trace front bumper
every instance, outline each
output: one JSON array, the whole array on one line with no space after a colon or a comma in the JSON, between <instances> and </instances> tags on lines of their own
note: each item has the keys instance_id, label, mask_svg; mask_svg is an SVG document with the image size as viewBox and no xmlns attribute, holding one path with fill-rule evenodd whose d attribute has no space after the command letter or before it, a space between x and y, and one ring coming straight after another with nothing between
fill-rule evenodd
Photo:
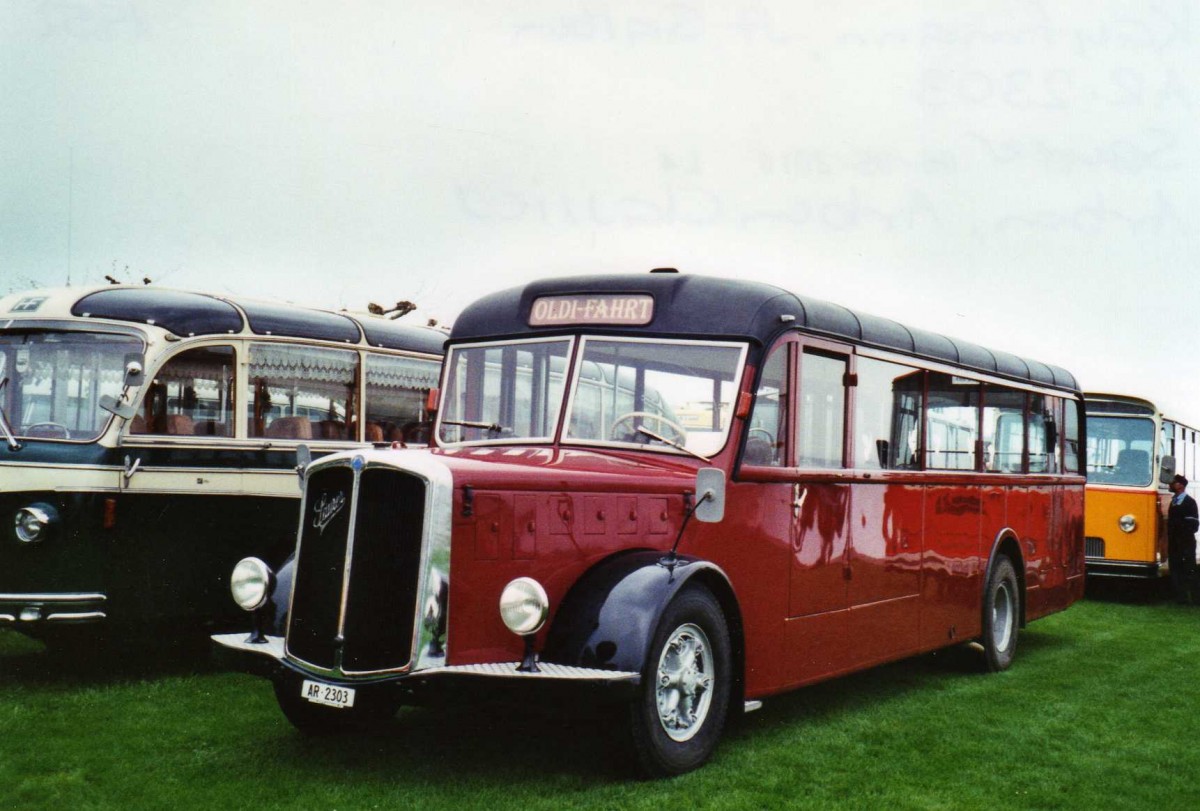
<instances>
[{"instance_id":1,"label":"front bumper","mask_svg":"<svg viewBox=\"0 0 1200 811\"><path fill-rule=\"evenodd\" d=\"M20 631L47 624L60 625L90 624L104 621L107 617L106 608L106 595L99 593L0 593L0 627L15 627Z\"/></svg>"},{"instance_id":2,"label":"front bumper","mask_svg":"<svg viewBox=\"0 0 1200 811\"><path fill-rule=\"evenodd\" d=\"M1154 562L1126 561L1111 560L1103 558L1085 557L1086 574L1090 576L1148 580L1167 575L1168 570L1167 565Z\"/></svg>"},{"instance_id":3,"label":"front bumper","mask_svg":"<svg viewBox=\"0 0 1200 811\"><path fill-rule=\"evenodd\" d=\"M537 672L518 671L519 661L465 665L435 665L411 673L392 675L385 678L351 679L310 672L287 657L283 637L266 636L264 642L253 643L245 632L213 635L212 639L221 649L221 653L238 669L275 680L296 674L332 685L369 689L374 687L393 688L400 684L418 690L443 684L448 687L454 682L522 685L538 684L563 687L575 686L593 688L622 696L631 695L640 683L641 675L637 672L607 670L541 662Z\"/></svg>"}]
</instances>

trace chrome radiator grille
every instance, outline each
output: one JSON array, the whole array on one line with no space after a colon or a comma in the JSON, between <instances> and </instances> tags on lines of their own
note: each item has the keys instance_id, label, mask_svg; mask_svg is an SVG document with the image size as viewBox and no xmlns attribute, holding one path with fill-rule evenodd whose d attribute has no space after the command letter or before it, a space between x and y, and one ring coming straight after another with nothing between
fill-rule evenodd
<instances>
[{"instance_id":1,"label":"chrome radiator grille","mask_svg":"<svg viewBox=\"0 0 1200 811\"><path fill-rule=\"evenodd\" d=\"M401 669L409 665L412 656L418 598L425 502L425 482L402 470L371 466L356 475L352 467L337 465L313 471L308 481L287 640L288 654L319 668L346 673L364 673Z\"/></svg>"}]
</instances>

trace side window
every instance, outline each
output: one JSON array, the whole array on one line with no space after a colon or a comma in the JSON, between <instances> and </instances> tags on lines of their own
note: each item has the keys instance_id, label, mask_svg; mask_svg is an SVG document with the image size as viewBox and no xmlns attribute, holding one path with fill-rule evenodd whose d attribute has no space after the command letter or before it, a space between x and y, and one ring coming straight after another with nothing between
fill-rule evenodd
<instances>
[{"instance_id":1,"label":"side window","mask_svg":"<svg viewBox=\"0 0 1200 811\"><path fill-rule=\"evenodd\" d=\"M1029 441L1029 473L1058 473L1060 466L1060 452L1057 414L1061 406L1059 398L1030 394L1028 435Z\"/></svg>"},{"instance_id":2,"label":"side window","mask_svg":"<svg viewBox=\"0 0 1200 811\"><path fill-rule=\"evenodd\" d=\"M984 470L989 472L1022 473L1025 437L1024 418L1026 396L1024 392L987 384L984 388L983 431Z\"/></svg>"},{"instance_id":3,"label":"side window","mask_svg":"<svg viewBox=\"0 0 1200 811\"><path fill-rule=\"evenodd\" d=\"M743 458L744 464L750 465L779 467L786 464L788 416L788 372L789 344L785 343L776 347L764 365L753 409L751 413Z\"/></svg>"},{"instance_id":4,"label":"side window","mask_svg":"<svg viewBox=\"0 0 1200 811\"><path fill-rule=\"evenodd\" d=\"M235 418L233 393L235 382L235 354L233 346L213 346L192 349L181 352L167 360L147 387L140 410L131 421L129 433L179 436L233 437Z\"/></svg>"},{"instance_id":5,"label":"side window","mask_svg":"<svg viewBox=\"0 0 1200 811\"><path fill-rule=\"evenodd\" d=\"M848 367L847 358L806 350L801 358L799 395L798 466L805 468L842 468L844 463L845 384Z\"/></svg>"},{"instance_id":6,"label":"side window","mask_svg":"<svg viewBox=\"0 0 1200 811\"><path fill-rule=\"evenodd\" d=\"M368 354L366 360L365 414L366 422L364 440L372 442L400 441L412 444L428 444L430 427L425 407L429 389L437 387L440 364L435 361L416 358Z\"/></svg>"},{"instance_id":7,"label":"side window","mask_svg":"<svg viewBox=\"0 0 1200 811\"><path fill-rule=\"evenodd\" d=\"M942 373L929 372L928 377L928 400L925 448L926 468L938 470L975 470L975 446L978 438L979 398L980 384L973 380Z\"/></svg>"},{"instance_id":8,"label":"side window","mask_svg":"<svg viewBox=\"0 0 1200 811\"><path fill-rule=\"evenodd\" d=\"M251 344L250 349L247 401L248 437L307 440L354 440L357 434L356 423L359 356L357 352L282 344Z\"/></svg>"},{"instance_id":9,"label":"side window","mask_svg":"<svg viewBox=\"0 0 1200 811\"><path fill-rule=\"evenodd\" d=\"M911 367L859 356L856 367L858 381L855 403L855 430L854 467L861 469L913 469L919 466L918 449L923 373Z\"/></svg>"},{"instance_id":10,"label":"side window","mask_svg":"<svg viewBox=\"0 0 1200 811\"><path fill-rule=\"evenodd\" d=\"M1080 473L1079 451L1080 447L1081 434L1079 414L1081 405L1078 401L1070 400L1063 400L1064 407L1063 412L1062 432L1063 436L1063 471L1067 473Z\"/></svg>"}]
</instances>

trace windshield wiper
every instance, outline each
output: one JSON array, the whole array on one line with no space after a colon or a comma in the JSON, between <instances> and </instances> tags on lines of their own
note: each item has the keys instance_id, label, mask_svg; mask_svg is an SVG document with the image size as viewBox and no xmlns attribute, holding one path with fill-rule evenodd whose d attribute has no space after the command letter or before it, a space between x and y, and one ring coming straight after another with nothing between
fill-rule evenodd
<instances>
[{"instance_id":1,"label":"windshield wiper","mask_svg":"<svg viewBox=\"0 0 1200 811\"><path fill-rule=\"evenodd\" d=\"M0 430L2 430L8 445L11 451L16 451L21 450L22 446L20 442L16 439L9 420L3 408L3 404L0 404ZM10 379L6 375L0 382L0 394L2 394Z\"/></svg>"},{"instance_id":2,"label":"windshield wiper","mask_svg":"<svg viewBox=\"0 0 1200 811\"><path fill-rule=\"evenodd\" d=\"M639 425L634 429L638 432L647 436L691 455L705 462L711 462L710 458L702 455L673 440L667 438L649 430L643 426Z\"/></svg>"},{"instance_id":3,"label":"windshield wiper","mask_svg":"<svg viewBox=\"0 0 1200 811\"><path fill-rule=\"evenodd\" d=\"M447 425L453 425L483 429L487 430L489 435L498 436L507 429L498 423L489 423L480 421L460 420L442 420L440 424Z\"/></svg>"}]
</instances>

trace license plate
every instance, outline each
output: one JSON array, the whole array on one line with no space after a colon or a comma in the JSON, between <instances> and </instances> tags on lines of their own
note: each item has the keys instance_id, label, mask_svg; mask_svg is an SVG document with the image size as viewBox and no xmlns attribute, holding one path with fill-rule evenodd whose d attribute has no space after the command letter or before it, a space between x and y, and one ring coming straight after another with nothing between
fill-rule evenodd
<instances>
[{"instance_id":1,"label":"license plate","mask_svg":"<svg viewBox=\"0 0 1200 811\"><path fill-rule=\"evenodd\" d=\"M302 697L313 703L336 708L348 708L353 707L355 698L355 688L338 687L310 680L304 680L301 689Z\"/></svg>"}]
</instances>

